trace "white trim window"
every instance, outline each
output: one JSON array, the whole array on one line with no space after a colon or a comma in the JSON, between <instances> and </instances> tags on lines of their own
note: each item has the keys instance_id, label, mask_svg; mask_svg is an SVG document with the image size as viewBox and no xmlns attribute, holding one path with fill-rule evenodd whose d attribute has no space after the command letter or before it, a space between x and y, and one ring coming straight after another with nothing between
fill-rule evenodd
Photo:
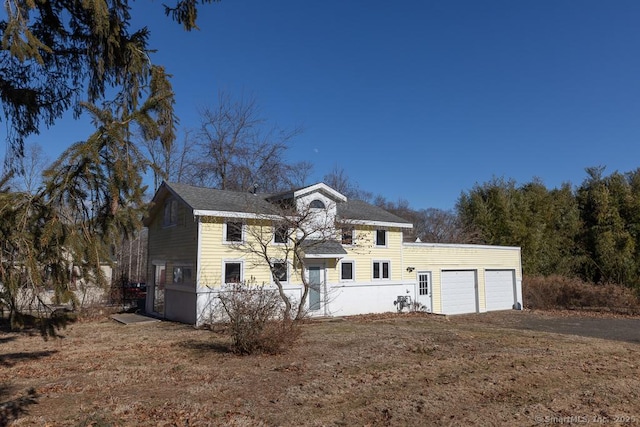
<instances>
[{"instance_id":1,"label":"white trim window","mask_svg":"<svg viewBox=\"0 0 640 427\"><path fill-rule=\"evenodd\" d=\"M387 245L388 235L387 230L383 229L378 229L376 230L375 231L375 245L378 247L386 247Z\"/></svg>"},{"instance_id":2,"label":"white trim window","mask_svg":"<svg viewBox=\"0 0 640 427\"><path fill-rule=\"evenodd\" d=\"M373 280L387 280L391 278L390 269L390 261L373 261L372 266L372 276Z\"/></svg>"},{"instance_id":3,"label":"white trim window","mask_svg":"<svg viewBox=\"0 0 640 427\"><path fill-rule=\"evenodd\" d=\"M318 199L315 199L310 203L309 207L312 209L326 209L326 205L325 204L322 200Z\"/></svg>"},{"instance_id":4,"label":"white trim window","mask_svg":"<svg viewBox=\"0 0 640 427\"><path fill-rule=\"evenodd\" d=\"M289 235L289 228L285 225L274 225L273 230L273 243L277 245L283 245L288 243Z\"/></svg>"},{"instance_id":5,"label":"white trim window","mask_svg":"<svg viewBox=\"0 0 640 427\"><path fill-rule=\"evenodd\" d=\"M355 281L355 261L351 260L342 260L340 263L340 281L344 282L351 281Z\"/></svg>"},{"instance_id":6,"label":"white trim window","mask_svg":"<svg viewBox=\"0 0 640 427\"><path fill-rule=\"evenodd\" d=\"M243 279L243 262L238 260L227 260L223 262L223 283L228 284L233 284L242 283Z\"/></svg>"},{"instance_id":7,"label":"white trim window","mask_svg":"<svg viewBox=\"0 0 640 427\"><path fill-rule=\"evenodd\" d=\"M175 265L173 268L173 284L184 285L189 285L193 284L192 266L188 265Z\"/></svg>"},{"instance_id":8,"label":"white trim window","mask_svg":"<svg viewBox=\"0 0 640 427\"><path fill-rule=\"evenodd\" d=\"M163 209L163 218L162 227L168 227L177 225L178 219L178 203L176 199L170 198L165 201Z\"/></svg>"},{"instance_id":9,"label":"white trim window","mask_svg":"<svg viewBox=\"0 0 640 427\"><path fill-rule=\"evenodd\" d=\"M242 221L232 220L228 220L224 222L223 231L223 243L237 244L244 242L245 229L244 231L245 226Z\"/></svg>"},{"instance_id":10,"label":"white trim window","mask_svg":"<svg viewBox=\"0 0 640 427\"><path fill-rule=\"evenodd\" d=\"M288 263L283 260L274 260L272 263L272 270L273 282L275 283L276 279L281 283L288 283L289 279Z\"/></svg>"},{"instance_id":11,"label":"white trim window","mask_svg":"<svg viewBox=\"0 0 640 427\"><path fill-rule=\"evenodd\" d=\"M341 229L341 241L342 245L350 246L354 245L355 237L355 228L351 226L346 226Z\"/></svg>"}]
</instances>

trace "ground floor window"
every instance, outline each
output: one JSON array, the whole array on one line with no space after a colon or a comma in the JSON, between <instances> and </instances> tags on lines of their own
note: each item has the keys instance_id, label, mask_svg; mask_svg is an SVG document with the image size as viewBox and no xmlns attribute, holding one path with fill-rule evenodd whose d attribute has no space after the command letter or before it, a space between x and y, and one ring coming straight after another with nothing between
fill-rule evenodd
<instances>
[{"instance_id":1,"label":"ground floor window","mask_svg":"<svg viewBox=\"0 0 640 427\"><path fill-rule=\"evenodd\" d=\"M341 264L341 280L344 281L350 281L354 280L354 262L352 261L342 261Z\"/></svg>"},{"instance_id":2,"label":"ground floor window","mask_svg":"<svg viewBox=\"0 0 640 427\"><path fill-rule=\"evenodd\" d=\"M286 261L274 261L273 264L272 273L275 281L277 279L281 283L288 282L288 269Z\"/></svg>"},{"instance_id":3,"label":"ground floor window","mask_svg":"<svg viewBox=\"0 0 640 427\"><path fill-rule=\"evenodd\" d=\"M193 283L192 280L192 266L174 266L173 271L173 284L189 284Z\"/></svg>"},{"instance_id":4,"label":"ground floor window","mask_svg":"<svg viewBox=\"0 0 640 427\"><path fill-rule=\"evenodd\" d=\"M373 261L373 278L378 280L383 279L390 279L390 261Z\"/></svg>"},{"instance_id":5,"label":"ground floor window","mask_svg":"<svg viewBox=\"0 0 640 427\"><path fill-rule=\"evenodd\" d=\"M242 280L242 262L236 261L224 261L224 283L240 283Z\"/></svg>"}]
</instances>

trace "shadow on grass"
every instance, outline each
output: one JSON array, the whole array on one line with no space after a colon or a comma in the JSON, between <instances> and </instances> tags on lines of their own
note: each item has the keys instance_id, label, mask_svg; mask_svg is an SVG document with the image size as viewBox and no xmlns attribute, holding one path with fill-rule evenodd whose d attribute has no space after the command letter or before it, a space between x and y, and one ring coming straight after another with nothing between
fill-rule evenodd
<instances>
[{"instance_id":1,"label":"shadow on grass","mask_svg":"<svg viewBox=\"0 0 640 427\"><path fill-rule=\"evenodd\" d=\"M223 342L219 342L213 341L205 342L194 340L188 340L180 343L178 345L187 349L192 350L200 354L212 352L224 354L233 353L231 348L229 344Z\"/></svg>"},{"instance_id":2,"label":"shadow on grass","mask_svg":"<svg viewBox=\"0 0 640 427\"><path fill-rule=\"evenodd\" d=\"M37 404L38 396L35 389L31 388L24 395L16 397L16 398L0 402L0 427L8 426L10 422L27 413L29 405ZM4 400L5 397L11 393L10 387L4 386L0 386L0 398Z\"/></svg>"},{"instance_id":3,"label":"shadow on grass","mask_svg":"<svg viewBox=\"0 0 640 427\"><path fill-rule=\"evenodd\" d=\"M34 316L29 314L18 313L14 313L13 326L7 317L0 319L0 331L10 333L19 333L29 335L33 335L40 334L46 340L50 338L65 338L58 333L69 325L77 321L77 315L71 311L65 310L55 310L47 317Z\"/></svg>"},{"instance_id":4,"label":"shadow on grass","mask_svg":"<svg viewBox=\"0 0 640 427\"><path fill-rule=\"evenodd\" d=\"M9 367L14 366L17 362L24 361L35 360L50 356L58 352L57 350L53 351L48 351L26 352L11 353L5 354L0 354L0 366Z\"/></svg>"},{"instance_id":5,"label":"shadow on grass","mask_svg":"<svg viewBox=\"0 0 640 427\"><path fill-rule=\"evenodd\" d=\"M10 342L15 340L18 338L15 336L10 336L8 337L1 337L0 340L0 344L2 344Z\"/></svg>"}]
</instances>

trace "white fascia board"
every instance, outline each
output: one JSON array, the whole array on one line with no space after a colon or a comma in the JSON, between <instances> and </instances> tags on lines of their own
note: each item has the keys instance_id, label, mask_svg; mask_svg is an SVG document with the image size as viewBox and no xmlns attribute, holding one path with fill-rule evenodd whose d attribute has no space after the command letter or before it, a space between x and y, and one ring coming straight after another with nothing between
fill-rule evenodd
<instances>
[{"instance_id":1,"label":"white fascia board","mask_svg":"<svg viewBox=\"0 0 640 427\"><path fill-rule=\"evenodd\" d=\"M332 196L332 198L339 200L344 202L347 201L347 197L338 192L332 188L323 183L319 183L299 190L294 192L294 198L296 198L304 195L310 193L317 191L323 191L327 193Z\"/></svg>"},{"instance_id":2,"label":"white fascia board","mask_svg":"<svg viewBox=\"0 0 640 427\"><path fill-rule=\"evenodd\" d=\"M216 217L231 218L254 219L269 219L276 220L282 218L281 216L277 215L260 214L244 212L223 211L201 210L195 210L194 208L193 215L196 216L203 216Z\"/></svg>"},{"instance_id":3,"label":"white fascia board","mask_svg":"<svg viewBox=\"0 0 640 427\"><path fill-rule=\"evenodd\" d=\"M426 243L422 242L418 243L414 242L403 242L403 246L414 247L428 247L439 248L437 247L446 248L452 248L485 249L515 250L520 251L522 247L508 246L489 245L469 244L458 244L436 243Z\"/></svg>"},{"instance_id":4,"label":"white fascia board","mask_svg":"<svg viewBox=\"0 0 640 427\"><path fill-rule=\"evenodd\" d=\"M404 228L409 229L413 228L413 224L407 223L401 223L378 221L363 220L347 219L342 219L337 222L344 224L357 225L368 225L378 227L387 227Z\"/></svg>"},{"instance_id":5,"label":"white fascia board","mask_svg":"<svg viewBox=\"0 0 640 427\"><path fill-rule=\"evenodd\" d=\"M347 254L305 254L304 257L306 259L322 259L333 258L340 259L344 258Z\"/></svg>"}]
</instances>

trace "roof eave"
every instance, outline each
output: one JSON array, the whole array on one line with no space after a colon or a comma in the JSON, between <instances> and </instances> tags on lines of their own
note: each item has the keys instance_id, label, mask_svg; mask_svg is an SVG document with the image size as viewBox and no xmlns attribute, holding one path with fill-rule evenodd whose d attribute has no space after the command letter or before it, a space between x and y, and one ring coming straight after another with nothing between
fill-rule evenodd
<instances>
[{"instance_id":1,"label":"roof eave","mask_svg":"<svg viewBox=\"0 0 640 427\"><path fill-rule=\"evenodd\" d=\"M309 259L324 259L331 258L340 259L344 258L347 254L339 254L335 253L337 254L306 254L305 253L304 258Z\"/></svg>"},{"instance_id":2,"label":"roof eave","mask_svg":"<svg viewBox=\"0 0 640 427\"><path fill-rule=\"evenodd\" d=\"M197 209L193 209L193 215L196 216L220 217L227 218L252 219L266 219L277 220L282 218L282 216L271 214L260 214L248 212L228 211L207 210Z\"/></svg>"},{"instance_id":3,"label":"roof eave","mask_svg":"<svg viewBox=\"0 0 640 427\"><path fill-rule=\"evenodd\" d=\"M338 219L341 223L353 225L367 225L379 227L390 227L412 229L414 224L408 223L391 222L383 221L377 221L357 219Z\"/></svg>"}]
</instances>

